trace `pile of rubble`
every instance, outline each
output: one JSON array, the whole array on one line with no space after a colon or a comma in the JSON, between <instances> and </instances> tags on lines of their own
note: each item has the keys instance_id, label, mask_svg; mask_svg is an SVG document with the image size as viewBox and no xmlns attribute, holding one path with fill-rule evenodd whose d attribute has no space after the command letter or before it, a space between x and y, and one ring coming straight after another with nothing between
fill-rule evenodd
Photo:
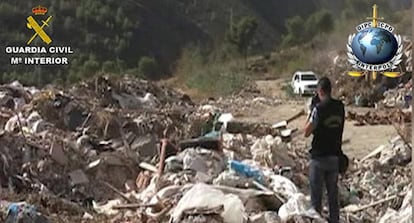
<instances>
[{"instance_id":1,"label":"pile of rubble","mask_svg":"<svg viewBox=\"0 0 414 223\"><path fill-rule=\"evenodd\" d=\"M408 222L412 219L411 206L411 186L411 145L406 144L400 137L396 137L387 144L382 145L360 160L354 160L349 172L343 181L348 189L343 198L347 198L343 202L347 205L343 208L349 219L358 219L359 222L393 222Z\"/></svg>"},{"instance_id":2,"label":"pile of rubble","mask_svg":"<svg viewBox=\"0 0 414 223\"><path fill-rule=\"evenodd\" d=\"M392 109L394 110L388 110L380 112L373 112L369 111L363 114L359 114L355 112L349 111L348 110L347 118L350 120L356 121L355 125L366 125L364 124L372 125L376 125L380 124L385 125L390 125L394 123L410 123L411 121L411 110L406 110L396 109L398 110Z\"/></svg>"},{"instance_id":3,"label":"pile of rubble","mask_svg":"<svg viewBox=\"0 0 414 223\"><path fill-rule=\"evenodd\" d=\"M291 119L272 125L238 122L226 108L226 100L218 99L215 105L195 106L188 96L148 82L126 78L119 79L97 78L66 90L53 88L40 90L25 88L16 82L0 87L0 124L3 129L0 133L0 221L9 223L20 222L224 222L232 223L251 222L326 222L326 210L320 215L310 207L307 174L307 149L293 140L295 130L287 128ZM411 214L411 170L411 145L396 137L390 143L379 148L362 160L353 160L353 164L341 182L342 222L403 222ZM257 104L281 103L264 98L259 98L250 103ZM304 115L303 111L293 117ZM243 102L232 99L236 103Z\"/></svg>"}]
</instances>

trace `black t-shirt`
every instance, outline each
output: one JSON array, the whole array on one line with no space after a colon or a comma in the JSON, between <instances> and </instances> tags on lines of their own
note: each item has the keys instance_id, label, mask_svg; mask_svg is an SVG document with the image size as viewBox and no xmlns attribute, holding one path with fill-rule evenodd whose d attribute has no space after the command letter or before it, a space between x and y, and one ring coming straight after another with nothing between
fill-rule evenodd
<instances>
[{"instance_id":1,"label":"black t-shirt","mask_svg":"<svg viewBox=\"0 0 414 223\"><path fill-rule=\"evenodd\" d=\"M336 155L340 155L342 152L342 137L344 125L345 117L344 106L342 102L338 100L332 99L327 100L319 103L315 108L314 115L313 119L317 119L312 123L314 123L313 138L312 142L311 157L319 157Z\"/></svg>"}]
</instances>

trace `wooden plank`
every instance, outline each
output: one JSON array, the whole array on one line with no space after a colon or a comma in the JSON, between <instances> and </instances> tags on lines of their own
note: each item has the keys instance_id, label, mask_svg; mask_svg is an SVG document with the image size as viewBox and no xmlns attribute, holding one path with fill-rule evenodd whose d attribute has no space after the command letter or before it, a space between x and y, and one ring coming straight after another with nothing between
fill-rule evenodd
<instances>
[{"instance_id":1,"label":"wooden plank","mask_svg":"<svg viewBox=\"0 0 414 223\"><path fill-rule=\"evenodd\" d=\"M291 122L296 119L302 116L303 115L305 115L305 111L303 108L302 110L294 115L290 118L286 120L287 123Z\"/></svg>"}]
</instances>

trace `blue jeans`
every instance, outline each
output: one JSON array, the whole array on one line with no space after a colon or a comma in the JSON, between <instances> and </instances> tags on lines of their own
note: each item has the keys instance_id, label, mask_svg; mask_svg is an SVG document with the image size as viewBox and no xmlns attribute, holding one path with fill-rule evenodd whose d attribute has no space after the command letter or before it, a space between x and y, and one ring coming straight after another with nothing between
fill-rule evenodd
<instances>
[{"instance_id":1,"label":"blue jeans","mask_svg":"<svg viewBox=\"0 0 414 223\"><path fill-rule=\"evenodd\" d=\"M327 190L328 201L329 207L329 223L339 223L339 209L338 188L337 184L338 180L338 156L329 156L327 157L322 157L312 158L310 164L310 172L309 176L310 178L311 200L312 207L318 212L321 213L322 209L322 198L324 183Z\"/></svg>"}]
</instances>

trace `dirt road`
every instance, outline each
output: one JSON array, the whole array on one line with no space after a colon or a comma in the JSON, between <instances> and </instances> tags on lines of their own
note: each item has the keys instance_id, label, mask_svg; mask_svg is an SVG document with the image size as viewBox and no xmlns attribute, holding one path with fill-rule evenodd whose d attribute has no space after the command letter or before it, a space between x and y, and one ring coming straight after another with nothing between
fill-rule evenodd
<instances>
[{"instance_id":1,"label":"dirt road","mask_svg":"<svg viewBox=\"0 0 414 223\"><path fill-rule=\"evenodd\" d=\"M305 98L288 99L289 97L282 88L282 85L287 81L282 79L277 80L257 81L258 88L262 91L263 96L273 98L278 98L282 99L281 105L271 106L264 105L250 108L242 113L237 119L245 121L257 122L274 123L287 119L301 110L304 109ZM368 154L379 146L386 143L391 139L397 135L397 133L393 126L389 125L365 126L354 126L354 122L347 121L345 125L344 134L344 140L349 138L350 142L344 145L344 150L350 157L361 158ZM289 123L289 128L297 128L302 129L304 125L306 117L303 116ZM311 137L305 139L301 134L295 141L304 144L308 147L311 141ZM347 107L347 110L357 111L361 110L361 108Z\"/></svg>"}]
</instances>

